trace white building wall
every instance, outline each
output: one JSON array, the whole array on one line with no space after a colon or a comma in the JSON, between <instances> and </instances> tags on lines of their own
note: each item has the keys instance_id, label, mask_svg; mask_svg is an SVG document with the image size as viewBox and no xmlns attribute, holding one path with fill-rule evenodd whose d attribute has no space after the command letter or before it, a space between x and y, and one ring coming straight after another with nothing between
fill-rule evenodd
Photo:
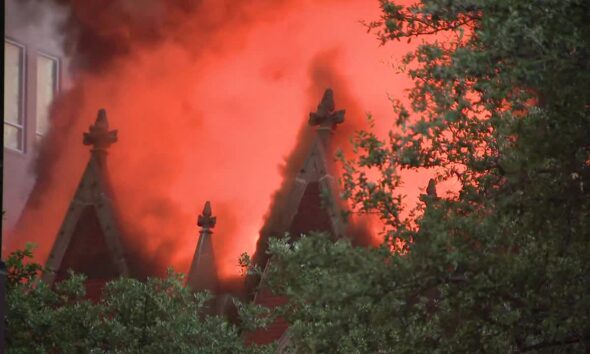
<instances>
[{"instance_id":1,"label":"white building wall","mask_svg":"<svg viewBox=\"0 0 590 354\"><path fill-rule=\"evenodd\" d=\"M37 118L38 110L46 108L38 106L43 104L43 97L37 97L41 91L44 75L38 71L38 59L48 58L55 59L58 64L57 71L57 91L63 89L66 82L66 61L62 52L60 35L55 32L57 22L65 17L65 13L54 7L34 1L6 0L5 5L5 43L19 46L23 49L22 72L22 93L21 97L23 138L21 148L15 149L4 146L3 189L2 208L5 212L3 223L3 232L11 229L16 223L22 212L36 180L34 172L34 162L38 152Z\"/></svg>"}]
</instances>

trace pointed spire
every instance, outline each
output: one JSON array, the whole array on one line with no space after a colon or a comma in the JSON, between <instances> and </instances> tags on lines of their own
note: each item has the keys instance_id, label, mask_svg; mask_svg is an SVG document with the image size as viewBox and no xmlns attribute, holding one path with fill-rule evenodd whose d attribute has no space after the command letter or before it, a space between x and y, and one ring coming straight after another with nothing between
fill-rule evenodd
<instances>
[{"instance_id":1,"label":"pointed spire","mask_svg":"<svg viewBox=\"0 0 590 354\"><path fill-rule=\"evenodd\" d=\"M85 132L83 135L83 145L92 145L92 151L105 151L111 145L117 141L117 130L109 131L109 126L105 109L99 109L97 117L95 124L89 126L89 132Z\"/></svg>"},{"instance_id":2,"label":"pointed spire","mask_svg":"<svg viewBox=\"0 0 590 354\"><path fill-rule=\"evenodd\" d=\"M325 91L321 101L318 106L316 112L311 112L309 119L309 125L313 126L317 126L320 128L327 128L332 129L336 127L336 125L342 123L344 120L345 110L341 110L335 111L335 107L333 91L331 88L327 88Z\"/></svg>"},{"instance_id":3,"label":"pointed spire","mask_svg":"<svg viewBox=\"0 0 590 354\"><path fill-rule=\"evenodd\" d=\"M198 217L197 225L201 228L198 242L189 272L187 281L189 286L194 290L201 291L203 290L216 291L217 283L217 275L215 266L214 255L211 238L212 234L211 229L215 228L216 221L216 217L212 216L211 204L208 200L204 206L202 213Z\"/></svg>"}]
</instances>

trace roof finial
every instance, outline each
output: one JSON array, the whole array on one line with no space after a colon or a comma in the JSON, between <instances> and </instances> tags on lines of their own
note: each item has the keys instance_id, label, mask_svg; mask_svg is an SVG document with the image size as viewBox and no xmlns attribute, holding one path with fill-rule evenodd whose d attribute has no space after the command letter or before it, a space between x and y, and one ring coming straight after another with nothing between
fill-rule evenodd
<instances>
[{"instance_id":1,"label":"roof finial","mask_svg":"<svg viewBox=\"0 0 590 354\"><path fill-rule=\"evenodd\" d=\"M216 217L212 216L211 206L209 201L207 201L204 206L204 208L201 215L198 216L198 220L197 225L201 227L203 230L201 231L208 231L213 228L215 227L216 221Z\"/></svg>"},{"instance_id":2,"label":"roof finial","mask_svg":"<svg viewBox=\"0 0 590 354\"><path fill-rule=\"evenodd\" d=\"M89 132L85 132L83 135L83 141L84 145L92 145L92 150L106 150L109 146L117 141L117 130L109 131L109 126L105 109L100 109L98 112L97 118L94 124L89 127Z\"/></svg>"},{"instance_id":3,"label":"roof finial","mask_svg":"<svg viewBox=\"0 0 590 354\"><path fill-rule=\"evenodd\" d=\"M432 178L431 178L428 183L427 190L426 188L426 193L429 197L433 198L437 198L436 181Z\"/></svg>"},{"instance_id":4,"label":"roof finial","mask_svg":"<svg viewBox=\"0 0 590 354\"><path fill-rule=\"evenodd\" d=\"M317 108L318 111L310 113L309 124L312 126L318 126L321 128L327 127L332 129L338 124L342 123L344 119L345 110L334 111L335 109L335 105L333 95L333 91L331 88L327 88L325 91L321 101Z\"/></svg>"}]
</instances>

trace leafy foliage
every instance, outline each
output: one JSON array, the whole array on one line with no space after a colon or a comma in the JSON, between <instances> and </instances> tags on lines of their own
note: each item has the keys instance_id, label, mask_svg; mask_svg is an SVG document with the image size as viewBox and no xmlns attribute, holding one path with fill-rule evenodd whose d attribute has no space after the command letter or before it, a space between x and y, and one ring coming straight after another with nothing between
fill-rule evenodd
<instances>
[{"instance_id":1,"label":"leafy foliage","mask_svg":"<svg viewBox=\"0 0 590 354\"><path fill-rule=\"evenodd\" d=\"M369 25L383 43L418 38L423 42L405 57L401 67L416 83L409 93L409 105L395 100L396 124L385 140L371 131L360 131L355 138L356 158L344 161L343 195L351 201L353 212L376 213L383 222L386 242L380 249L355 249L344 241L333 243L316 235L291 244L279 240L271 246L273 271L266 277L269 287L291 299L283 313L291 323L293 349L302 352L535 352L552 353L583 352L590 349L590 85L590 3L583 0L548 1L454 0L427 0L408 6L382 0L382 19ZM405 171L428 171L435 178L417 207L408 209L400 192ZM458 185L443 196L436 193L435 181Z\"/></svg>"},{"instance_id":2,"label":"leafy foliage","mask_svg":"<svg viewBox=\"0 0 590 354\"><path fill-rule=\"evenodd\" d=\"M7 284L9 288L15 287L17 285L23 283L30 283L36 279L42 269L42 268L38 263L27 262L27 260L33 257L33 253L34 245L30 243L26 245L24 250L17 250L11 254L6 261L7 273Z\"/></svg>"},{"instance_id":3,"label":"leafy foliage","mask_svg":"<svg viewBox=\"0 0 590 354\"><path fill-rule=\"evenodd\" d=\"M170 272L166 279L153 278L143 282L133 279L121 278L108 283L99 302L91 302L85 298L85 276L71 273L70 278L51 287L39 280L37 276L41 266L25 262L31 255L31 248L13 253L6 261L12 279L9 283L7 320L8 326L7 344L9 353L189 353L267 352L267 347L246 347L236 326L219 316L205 315L209 295L205 293L194 293L184 286L182 276Z\"/></svg>"}]
</instances>

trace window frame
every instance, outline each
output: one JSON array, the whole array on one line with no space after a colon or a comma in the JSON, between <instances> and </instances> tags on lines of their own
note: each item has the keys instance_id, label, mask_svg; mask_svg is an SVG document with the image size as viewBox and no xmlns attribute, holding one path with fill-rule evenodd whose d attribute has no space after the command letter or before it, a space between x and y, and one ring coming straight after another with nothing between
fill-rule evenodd
<instances>
[{"instance_id":1,"label":"window frame","mask_svg":"<svg viewBox=\"0 0 590 354\"><path fill-rule=\"evenodd\" d=\"M27 118L26 112L27 92L27 72L28 74L27 65L27 49L25 45L9 37L5 36L4 39L5 43L18 47L21 51L20 62L19 93L19 118L21 125L6 121L3 112L3 124L16 128L19 132L20 138L20 147L16 148L4 145L4 149L24 154L26 151L26 146L27 140L26 136Z\"/></svg>"},{"instance_id":2,"label":"window frame","mask_svg":"<svg viewBox=\"0 0 590 354\"><path fill-rule=\"evenodd\" d=\"M39 82L38 63L39 57L42 57L51 60L55 63L55 80L53 90L54 88L54 100L61 89L61 61L59 57L54 55L49 54L39 49L36 54L35 61L35 73L36 71L35 80L35 118L34 116L35 124L35 141L40 141L46 133L40 133L38 129L38 116L40 108L38 104L38 100L37 98L39 91Z\"/></svg>"}]
</instances>

